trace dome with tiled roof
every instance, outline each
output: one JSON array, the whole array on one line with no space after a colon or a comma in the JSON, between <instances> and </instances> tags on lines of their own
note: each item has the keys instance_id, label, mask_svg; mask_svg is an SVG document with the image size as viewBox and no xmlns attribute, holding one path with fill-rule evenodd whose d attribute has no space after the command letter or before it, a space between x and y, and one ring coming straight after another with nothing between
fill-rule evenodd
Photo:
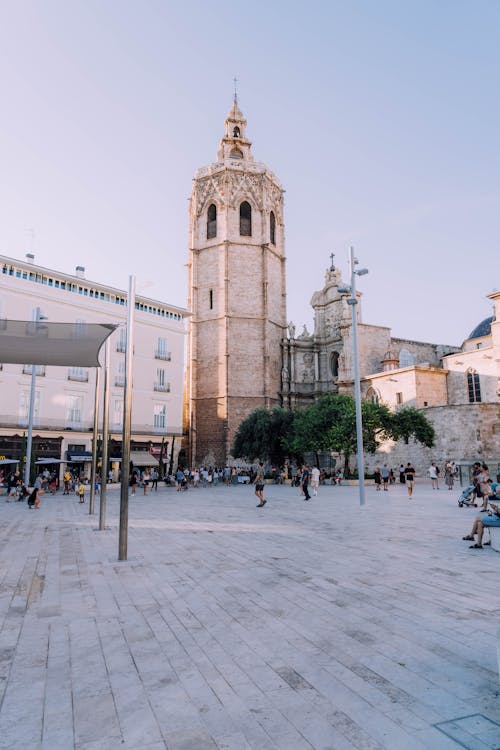
<instances>
[{"instance_id":1,"label":"dome with tiled roof","mask_svg":"<svg viewBox=\"0 0 500 750\"><path fill-rule=\"evenodd\" d=\"M482 337L487 336L491 333L491 324L494 320L494 316L490 316L478 324L468 336L468 340Z\"/></svg>"}]
</instances>

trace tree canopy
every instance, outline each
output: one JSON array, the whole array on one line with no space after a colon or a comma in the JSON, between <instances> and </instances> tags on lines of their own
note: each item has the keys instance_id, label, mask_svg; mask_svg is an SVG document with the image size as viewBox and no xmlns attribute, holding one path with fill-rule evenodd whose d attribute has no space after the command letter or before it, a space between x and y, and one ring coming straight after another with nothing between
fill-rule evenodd
<instances>
[{"instance_id":1,"label":"tree canopy","mask_svg":"<svg viewBox=\"0 0 500 750\"><path fill-rule=\"evenodd\" d=\"M233 455L252 461L259 458L281 466L286 458L299 458L310 452L332 451L343 455L346 467L351 456L355 454L357 449L355 403L353 398L346 394L329 394L323 396L306 408L293 411L277 407L271 410L259 409L250 414L239 426L233 446ZM403 408L393 413L386 405L362 402L363 441L364 449L370 453L374 453L382 441L389 439L408 441L412 438L428 447L433 447L435 435L433 426L423 413L414 407Z\"/></svg>"}]
</instances>

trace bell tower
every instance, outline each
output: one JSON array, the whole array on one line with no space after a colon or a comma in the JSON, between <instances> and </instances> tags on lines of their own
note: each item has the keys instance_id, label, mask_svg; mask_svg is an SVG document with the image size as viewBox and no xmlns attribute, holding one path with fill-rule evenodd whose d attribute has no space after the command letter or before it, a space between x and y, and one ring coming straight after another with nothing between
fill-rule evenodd
<instances>
[{"instance_id":1,"label":"bell tower","mask_svg":"<svg viewBox=\"0 0 500 750\"><path fill-rule=\"evenodd\" d=\"M238 425L256 408L269 408L280 403L281 343L286 327L286 305L283 200L283 190L277 177L263 164L254 161L246 131L246 122L235 95L233 105L226 118L217 161L198 170L194 178L190 202L188 285L188 305L191 315L188 325L188 353L185 414L189 432L189 460L192 466L210 462L220 465L226 463Z\"/></svg>"}]
</instances>

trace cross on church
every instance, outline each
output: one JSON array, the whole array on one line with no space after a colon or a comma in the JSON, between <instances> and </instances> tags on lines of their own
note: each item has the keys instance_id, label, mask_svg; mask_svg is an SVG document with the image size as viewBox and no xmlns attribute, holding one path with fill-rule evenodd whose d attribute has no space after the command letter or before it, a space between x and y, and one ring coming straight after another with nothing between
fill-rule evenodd
<instances>
[{"instance_id":1,"label":"cross on church","mask_svg":"<svg viewBox=\"0 0 500 750\"><path fill-rule=\"evenodd\" d=\"M332 252L330 255L331 263L330 271L334 271L335 270L335 266L334 265L333 260L335 256L336 255Z\"/></svg>"}]
</instances>

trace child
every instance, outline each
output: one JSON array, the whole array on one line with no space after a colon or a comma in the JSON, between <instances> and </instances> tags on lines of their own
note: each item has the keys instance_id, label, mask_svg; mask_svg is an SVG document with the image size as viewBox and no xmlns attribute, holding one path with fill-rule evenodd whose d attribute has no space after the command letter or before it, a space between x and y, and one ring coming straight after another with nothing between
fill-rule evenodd
<instances>
[{"instance_id":1,"label":"child","mask_svg":"<svg viewBox=\"0 0 500 750\"><path fill-rule=\"evenodd\" d=\"M81 482L79 485L78 490L79 500L80 504L85 502L85 485Z\"/></svg>"}]
</instances>

